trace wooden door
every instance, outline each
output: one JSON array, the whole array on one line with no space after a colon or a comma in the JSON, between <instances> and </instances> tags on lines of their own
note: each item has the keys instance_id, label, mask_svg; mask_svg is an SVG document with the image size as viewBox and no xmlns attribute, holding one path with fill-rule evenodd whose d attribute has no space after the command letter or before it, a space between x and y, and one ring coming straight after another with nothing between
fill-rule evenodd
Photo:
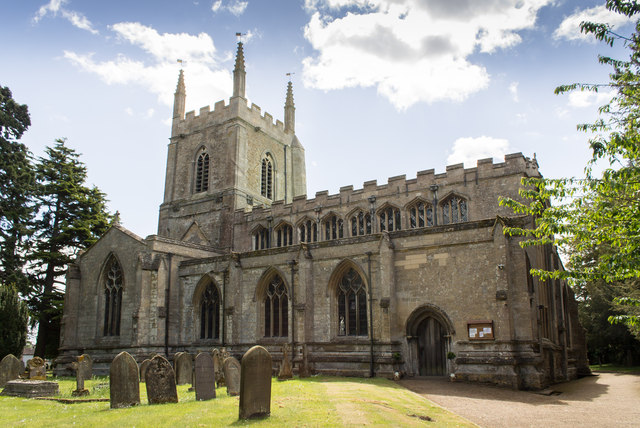
<instances>
[{"instance_id":1,"label":"wooden door","mask_svg":"<svg viewBox=\"0 0 640 428\"><path fill-rule=\"evenodd\" d=\"M444 376L446 368L444 330L440 322L430 316L419 323L418 330L418 344L419 374L422 376Z\"/></svg>"}]
</instances>

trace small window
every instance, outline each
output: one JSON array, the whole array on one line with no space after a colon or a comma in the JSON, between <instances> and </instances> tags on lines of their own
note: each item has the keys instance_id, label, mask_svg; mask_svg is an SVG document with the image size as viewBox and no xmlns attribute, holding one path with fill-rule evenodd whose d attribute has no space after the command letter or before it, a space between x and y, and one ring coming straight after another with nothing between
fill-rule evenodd
<instances>
[{"instance_id":1,"label":"small window","mask_svg":"<svg viewBox=\"0 0 640 428\"><path fill-rule=\"evenodd\" d=\"M344 237L344 233L343 220L336 216L337 215L332 215L325 220L324 225L325 236L325 240L339 239Z\"/></svg>"},{"instance_id":2,"label":"small window","mask_svg":"<svg viewBox=\"0 0 640 428\"><path fill-rule=\"evenodd\" d=\"M433 211L432 206L421 201L419 201L409 207L409 228L421 228L427 226L433 226Z\"/></svg>"},{"instance_id":3,"label":"small window","mask_svg":"<svg viewBox=\"0 0 640 428\"><path fill-rule=\"evenodd\" d=\"M446 200L442 205L442 223L445 224L464 222L468 221L468 216L467 203L464 199L454 196Z\"/></svg>"},{"instance_id":4,"label":"small window","mask_svg":"<svg viewBox=\"0 0 640 428\"><path fill-rule=\"evenodd\" d=\"M209 155L206 153L201 153L198 157L196 165L196 176L195 191L196 193L203 192L207 191L209 187Z\"/></svg>"},{"instance_id":5,"label":"small window","mask_svg":"<svg viewBox=\"0 0 640 428\"><path fill-rule=\"evenodd\" d=\"M360 211L351 217L351 236L358 236L367 235L372 233L372 229L371 214Z\"/></svg>"},{"instance_id":6,"label":"small window","mask_svg":"<svg viewBox=\"0 0 640 428\"><path fill-rule=\"evenodd\" d=\"M259 229L254 232L253 237L253 249L258 250L270 248L270 242L269 229L265 228L261 226Z\"/></svg>"},{"instance_id":7,"label":"small window","mask_svg":"<svg viewBox=\"0 0 640 428\"><path fill-rule=\"evenodd\" d=\"M308 220L299 225L300 242L304 242L308 243L313 242L317 242L317 223L314 221Z\"/></svg>"},{"instance_id":8,"label":"small window","mask_svg":"<svg viewBox=\"0 0 640 428\"><path fill-rule=\"evenodd\" d=\"M275 235L276 247L281 247L288 246L292 245L293 241L293 229L291 225L287 224L283 224L274 230Z\"/></svg>"},{"instance_id":9,"label":"small window","mask_svg":"<svg viewBox=\"0 0 640 428\"><path fill-rule=\"evenodd\" d=\"M394 207L387 207L378 214L380 223L380 231L387 231L389 232L397 230L401 230L401 217L400 210Z\"/></svg>"},{"instance_id":10,"label":"small window","mask_svg":"<svg viewBox=\"0 0 640 428\"><path fill-rule=\"evenodd\" d=\"M262 158L261 181L261 195L269 199L273 199L273 167L271 159L268 157Z\"/></svg>"}]
</instances>

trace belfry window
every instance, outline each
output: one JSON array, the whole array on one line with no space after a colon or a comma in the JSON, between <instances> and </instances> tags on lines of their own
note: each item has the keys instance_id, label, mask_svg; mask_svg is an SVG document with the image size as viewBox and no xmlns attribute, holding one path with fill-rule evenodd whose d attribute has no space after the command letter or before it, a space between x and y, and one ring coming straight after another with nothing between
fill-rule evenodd
<instances>
[{"instance_id":1,"label":"belfry window","mask_svg":"<svg viewBox=\"0 0 640 428\"><path fill-rule=\"evenodd\" d=\"M216 286L210 282L207 286L203 293L200 308L200 339L219 339L220 335L220 297Z\"/></svg>"},{"instance_id":2,"label":"belfry window","mask_svg":"<svg viewBox=\"0 0 640 428\"><path fill-rule=\"evenodd\" d=\"M338 312L338 335L345 336L362 336L368 334L367 319L366 291L361 276L351 267L342 277L339 282L337 290Z\"/></svg>"},{"instance_id":3,"label":"belfry window","mask_svg":"<svg viewBox=\"0 0 640 428\"><path fill-rule=\"evenodd\" d=\"M288 294L284 282L280 276L276 275L270 282L267 288L264 303L264 337L288 337Z\"/></svg>"},{"instance_id":4,"label":"belfry window","mask_svg":"<svg viewBox=\"0 0 640 428\"><path fill-rule=\"evenodd\" d=\"M464 222L468 221L468 216L467 203L464 199L454 196L446 200L442 205L442 224L448 224L453 223Z\"/></svg>"},{"instance_id":5,"label":"belfry window","mask_svg":"<svg viewBox=\"0 0 640 428\"><path fill-rule=\"evenodd\" d=\"M421 201L419 201L412 205L409 209L409 223L410 228L421 228L427 226L433 226L433 211L432 206Z\"/></svg>"},{"instance_id":6,"label":"belfry window","mask_svg":"<svg viewBox=\"0 0 640 428\"><path fill-rule=\"evenodd\" d=\"M262 159L261 172L261 195L269 199L273 199L273 167L271 159L267 157Z\"/></svg>"},{"instance_id":7,"label":"belfry window","mask_svg":"<svg viewBox=\"0 0 640 428\"><path fill-rule=\"evenodd\" d=\"M120 327L123 285L123 274L120 265L116 259L112 257L107 266L104 274L105 296L104 329L104 336L120 336Z\"/></svg>"},{"instance_id":8,"label":"belfry window","mask_svg":"<svg viewBox=\"0 0 640 428\"><path fill-rule=\"evenodd\" d=\"M308 243L313 242L317 242L317 235L318 237L317 229L318 229L316 221L307 220L299 225L300 242L304 242Z\"/></svg>"},{"instance_id":9,"label":"belfry window","mask_svg":"<svg viewBox=\"0 0 640 428\"><path fill-rule=\"evenodd\" d=\"M387 207L378 213L380 224L380 231L389 231L389 232L401 229L401 217L400 210L394 207Z\"/></svg>"},{"instance_id":10,"label":"belfry window","mask_svg":"<svg viewBox=\"0 0 640 428\"><path fill-rule=\"evenodd\" d=\"M275 235L276 247L281 247L288 246L292 245L293 241L293 229L291 225L287 224L283 224L278 227L274 230Z\"/></svg>"},{"instance_id":11,"label":"belfry window","mask_svg":"<svg viewBox=\"0 0 640 428\"><path fill-rule=\"evenodd\" d=\"M258 250L270 248L270 242L269 229L265 228L261 226L259 229L254 232L253 237L253 249Z\"/></svg>"},{"instance_id":12,"label":"belfry window","mask_svg":"<svg viewBox=\"0 0 640 428\"><path fill-rule=\"evenodd\" d=\"M367 213L361 211L351 217L351 236L360 236L372 233L372 229L371 214Z\"/></svg>"},{"instance_id":13,"label":"belfry window","mask_svg":"<svg viewBox=\"0 0 640 428\"><path fill-rule=\"evenodd\" d=\"M339 218L335 215L328 217L324 222L325 240L329 240L336 239L344 237L344 233L343 220Z\"/></svg>"},{"instance_id":14,"label":"belfry window","mask_svg":"<svg viewBox=\"0 0 640 428\"><path fill-rule=\"evenodd\" d=\"M198 157L196 164L196 172L195 193L208 191L209 183L209 155L206 153L201 153Z\"/></svg>"}]
</instances>

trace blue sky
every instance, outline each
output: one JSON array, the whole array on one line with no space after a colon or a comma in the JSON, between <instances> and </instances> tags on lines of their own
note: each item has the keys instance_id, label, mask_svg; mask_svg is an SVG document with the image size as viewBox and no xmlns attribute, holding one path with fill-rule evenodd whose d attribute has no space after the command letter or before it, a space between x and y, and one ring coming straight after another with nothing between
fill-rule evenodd
<instances>
[{"instance_id":1,"label":"blue sky","mask_svg":"<svg viewBox=\"0 0 640 428\"><path fill-rule=\"evenodd\" d=\"M576 124L594 120L598 106L607 101L607 93L554 96L553 89L562 83L607 81L609 69L597 63L597 54L625 57L622 45L610 48L579 36L577 26L584 18L608 21L624 34L632 30L628 22L603 10L601 0L226 0L172 1L0 0L3 22L0 33L3 44L0 85L10 87L16 100L29 106L33 125L22 139L37 157L57 138L65 137L89 168L89 180L108 195L111 211L120 210L123 225L142 236L156 233L158 207L162 199L171 107L179 68L177 58L186 60L187 111L210 105L231 95L231 75L238 31L244 33L248 99L281 121L288 73L293 73L297 134L306 149L308 196L325 189L334 194L342 186L362 187L362 182L375 179L382 185L388 177L406 174L409 179L425 168L444 173L446 165L463 162L473 168L476 159L518 152L537 157L543 174L549 177L579 176L590 155L586 135L576 131Z\"/></svg>"}]
</instances>

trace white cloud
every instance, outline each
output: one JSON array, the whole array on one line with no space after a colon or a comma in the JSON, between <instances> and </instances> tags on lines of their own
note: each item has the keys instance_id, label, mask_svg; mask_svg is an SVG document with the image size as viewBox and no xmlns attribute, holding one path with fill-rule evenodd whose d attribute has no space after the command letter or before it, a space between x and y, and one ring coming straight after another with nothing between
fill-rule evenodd
<instances>
[{"instance_id":1,"label":"white cloud","mask_svg":"<svg viewBox=\"0 0 640 428\"><path fill-rule=\"evenodd\" d=\"M510 147L508 140L484 136L479 137L470 137L458 138L454 143L451 154L447 157L447 163L450 164L464 163L466 167L475 167L477 160L490 157L499 162L504 161L504 155L513 151Z\"/></svg>"},{"instance_id":2,"label":"white cloud","mask_svg":"<svg viewBox=\"0 0 640 428\"><path fill-rule=\"evenodd\" d=\"M632 19L620 14L607 10L603 4L592 8L579 11L565 18L556 30L554 31L553 36L556 39L577 40L595 42L593 35L585 34L580 31L580 22L587 21L601 23L607 23L613 27L621 26L634 21Z\"/></svg>"},{"instance_id":3,"label":"white cloud","mask_svg":"<svg viewBox=\"0 0 640 428\"><path fill-rule=\"evenodd\" d=\"M597 92L589 91L581 91L577 90L569 93L568 103L570 107L582 108L594 106L599 106L608 103L614 95L614 91L601 91Z\"/></svg>"},{"instance_id":4,"label":"white cloud","mask_svg":"<svg viewBox=\"0 0 640 428\"><path fill-rule=\"evenodd\" d=\"M98 30L94 29L90 21L83 15L81 13L63 8L63 5L67 4L69 0L50 0L50 2L40 7L33 18L33 22L37 23L50 12L54 17L59 15L66 19L74 26L80 29L88 31L94 34L98 34Z\"/></svg>"},{"instance_id":5,"label":"white cloud","mask_svg":"<svg viewBox=\"0 0 640 428\"><path fill-rule=\"evenodd\" d=\"M132 117L134 114L133 109L131 107L127 107L125 108L125 112L128 116Z\"/></svg>"},{"instance_id":6,"label":"white cloud","mask_svg":"<svg viewBox=\"0 0 640 428\"><path fill-rule=\"evenodd\" d=\"M215 14L221 11L226 11L236 16L242 15L246 9L248 5L248 1L236 0L230 0L224 5L222 0L214 0L212 4L211 9Z\"/></svg>"},{"instance_id":7,"label":"white cloud","mask_svg":"<svg viewBox=\"0 0 640 428\"><path fill-rule=\"evenodd\" d=\"M68 51L64 51L64 57L81 69L96 74L107 84L134 84L142 87L158 96L159 101L166 105L172 105L178 74L177 58L186 60L185 76L187 91L187 110L196 109L226 97L232 88L232 79L230 71L221 68L213 41L207 34L192 35L184 33L175 34L167 33L160 34L153 28L137 23L119 23L110 27L120 39L140 48L147 53L147 58L135 60L123 55L107 61L96 61L93 54L80 54Z\"/></svg>"},{"instance_id":8,"label":"white cloud","mask_svg":"<svg viewBox=\"0 0 640 428\"><path fill-rule=\"evenodd\" d=\"M489 53L514 46L522 41L518 31L534 27L538 10L554 0L488 0L480 2L468 0L305 0L305 8L312 14L305 28L305 36L317 53L303 59L303 81L307 86L326 90L350 87L374 87L398 109L403 110L419 102L429 103L442 100L463 100L471 94L487 87L490 76L482 65L474 63L468 58L477 51Z\"/></svg>"},{"instance_id":9,"label":"white cloud","mask_svg":"<svg viewBox=\"0 0 640 428\"><path fill-rule=\"evenodd\" d=\"M514 102L518 102L519 101L518 94L518 88L519 82L512 82L509 86L509 88L508 88Z\"/></svg>"},{"instance_id":10,"label":"white cloud","mask_svg":"<svg viewBox=\"0 0 640 428\"><path fill-rule=\"evenodd\" d=\"M153 108L149 108L146 113L145 116L146 119L150 119L154 116L155 112L155 110Z\"/></svg>"}]
</instances>

